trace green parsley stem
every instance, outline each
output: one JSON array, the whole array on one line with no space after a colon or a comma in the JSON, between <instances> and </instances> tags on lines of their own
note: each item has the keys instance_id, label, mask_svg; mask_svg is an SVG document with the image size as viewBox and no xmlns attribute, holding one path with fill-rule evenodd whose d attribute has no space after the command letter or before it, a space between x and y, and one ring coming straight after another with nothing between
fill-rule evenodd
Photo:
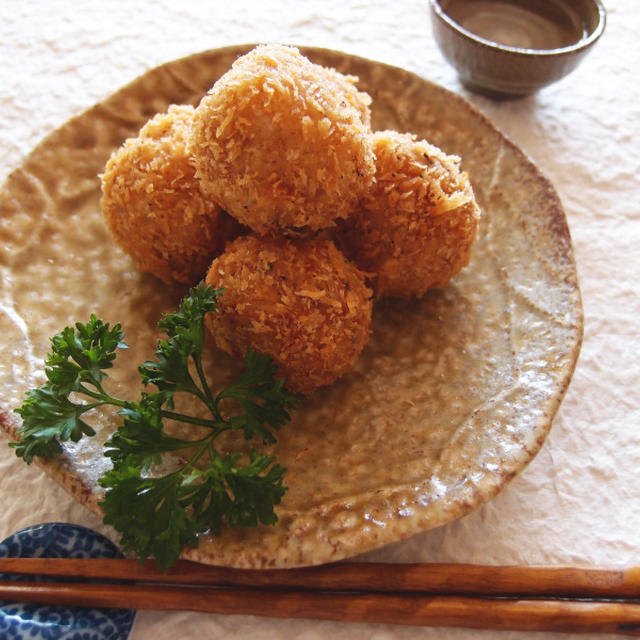
<instances>
[{"instance_id":1,"label":"green parsley stem","mask_svg":"<svg viewBox=\"0 0 640 640\"><path fill-rule=\"evenodd\" d=\"M203 454L211 445L216 436L211 434L200 440L196 440L190 443L189 447L198 446L196 452L179 468L165 476L165 478L173 477L181 475L184 476L192 468L194 468L197 461L201 458Z\"/></svg>"},{"instance_id":2,"label":"green parsley stem","mask_svg":"<svg viewBox=\"0 0 640 640\"><path fill-rule=\"evenodd\" d=\"M181 390L194 395L207 406L214 416L214 418L219 419L219 417L212 407L214 406L209 399L209 394L204 393L189 374L189 381L190 383L189 387L183 386ZM205 379L203 382L203 386L206 391L208 391L208 386ZM199 370L198 375L202 381L202 377Z\"/></svg>"},{"instance_id":3,"label":"green parsley stem","mask_svg":"<svg viewBox=\"0 0 640 640\"><path fill-rule=\"evenodd\" d=\"M229 429L229 427L224 425L224 421L220 420L211 420L204 418L200 418L193 416L186 415L162 409L161 413L162 417L179 422L183 422L191 424L198 425L218 430L217 433L221 433L221 432Z\"/></svg>"},{"instance_id":4,"label":"green parsley stem","mask_svg":"<svg viewBox=\"0 0 640 640\"><path fill-rule=\"evenodd\" d=\"M194 355L192 357L194 361L197 373L203 388L206 399L206 404L215 412L215 402L207 381L206 376L203 369L201 357Z\"/></svg>"},{"instance_id":5,"label":"green parsley stem","mask_svg":"<svg viewBox=\"0 0 640 640\"><path fill-rule=\"evenodd\" d=\"M95 392L80 384L77 390L78 393L82 393L99 401L95 406L105 405L109 404L123 408L126 408L128 404L127 402L111 396L102 390L101 386L96 385L100 392Z\"/></svg>"},{"instance_id":6,"label":"green parsley stem","mask_svg":"<svg viewBox=\"0 0 640 640\"><path fill-rule=\"evenodd\" d=\"M203 400L209 409L214 419L218 422L224 423L225 421L222 417L218 409L219 399L215 398L212 393L202 365L202 361L199 354L192 355L196 370L206 397Z\"/></svg>"}]
</instances>

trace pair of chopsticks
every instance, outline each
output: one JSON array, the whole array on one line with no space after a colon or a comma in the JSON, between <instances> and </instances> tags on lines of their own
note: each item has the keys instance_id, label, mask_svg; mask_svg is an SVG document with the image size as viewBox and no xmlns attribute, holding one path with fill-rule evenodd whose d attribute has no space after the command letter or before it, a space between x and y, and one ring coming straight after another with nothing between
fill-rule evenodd
<instances>
[{"instance_id":1,"label":"pair of chopsticks","mask_svg":"<svg viewBox=\"0 0 640 640\"><path fill-rule=\"evenodd\" d=\"M245 614L271 617L320 619L340 621L511 630L579 632L604 632L640 636L640 568L616 570L569 567L503 567L456 564L416 564L342 563L309 568L280 570L243 570L209 566L181 560L166 574L149 563L141 565L134 559L84 559L0 558L0 573L59 577L59 582L0 581L0 599L44 604L164 610L184 610L222 614ZM72 582L80 578L92 582Z\"/></svg>"}]
</instances>

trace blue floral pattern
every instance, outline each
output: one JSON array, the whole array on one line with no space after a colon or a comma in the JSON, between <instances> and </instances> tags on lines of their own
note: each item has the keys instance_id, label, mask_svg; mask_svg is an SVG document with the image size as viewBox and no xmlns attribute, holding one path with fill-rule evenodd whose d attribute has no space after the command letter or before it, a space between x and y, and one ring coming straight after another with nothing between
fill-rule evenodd
<instances>
[{"instance_id":1,"label":"blue floral pattern","mask_svg":"<svg viewBox=\"0 0 640 640\"><path fill-rule=\"evenodd\" d=\"M0 639L5 640L126 640L131 632L135 616L135 610L115 609L100 609L0 602ZM64 523L47 523L30 527L12 535L0 543L0 557L65 557L76 558L123 557L117 546L100 534L88 528ZM24 580L24 577L0 573L0 580ZM45 581L44 577L35 579Z\"/></svg>"}]
</instances>

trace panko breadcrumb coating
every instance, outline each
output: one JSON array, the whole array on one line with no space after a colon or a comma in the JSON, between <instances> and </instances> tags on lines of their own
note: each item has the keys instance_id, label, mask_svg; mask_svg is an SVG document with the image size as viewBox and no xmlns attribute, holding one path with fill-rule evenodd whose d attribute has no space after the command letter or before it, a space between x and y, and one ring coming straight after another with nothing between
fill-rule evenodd
<instances>
[{"instance_id":1,"label":"panko breadcrumb coating","mask_svg":"<svg viewBox=\"0 0 640 640\"><path fill-rule=\"evenodd\" d=\"M292 239L249 236L236 239L212 264L205 281L214 288L224 287L224 291L219 300L219 312L207 314L205 321L219 347L232 354L243 356L248 346L274 357L280 376L284 377L290 390L307 395L319 387L330 384L351 368L369 338L372 306L371 290L366 287L363 274L343 257L330 239Z\"/></svg>"},{"instance_id":2,"label":"panko breadcrumb coating","mask_svg":"<svg viewBox=\"0 0 640 640\"><path fill-rule=\"evenodd\" d=\"M351 78L311 62L294 48L276 45L262 45L236 60L231 69L219 79L197 107L191 147L198 177L220 205L238 220L260 234L282 229L305 227L315 230L333 226L336 219L348 217L372 181L375 168L369 137L369 96L358 92Z\"/></svg>"},{"instance_id":3,"label":"panko breadcrumb coating","mask_svg":"<svg viewBox=\"0 0 640 640\"><path fill-rule=\"evenodd\" d=\"M335 231L334 238L345 254L361 269L370 274L378 298L385 296L404 298L423 295L430 288L444 287L470 260L472 246L476 238L480 214L468 177L459 167L460 158L446 154L424 140L418 141L414 135L382 130L371 135L376 159L376 182L360 203L359 211Z\"/></svg>"},{"instance_id":4,"label":"panko breadcrumb coating","mask_svg":"<svg viewBox=\"0 0 640 640\"><path fill-rule=\"evenodd\" d=\"M187 149L187 140L192 127L194 110L192 106L172 105L166 113L159 114L145 124L136 138L129 139L111 155L102 178L102 196L101 203L107 224L117 242L132 258L140 271L149 272L166 282L193 283L204 275L213 258L222 251L227 241L240 233L241 227L204 193L197 179Z\"/></svg>"},{"instance_id":5,"label":"panko breadcrumb coating","mask_svg":"<svg viewBox=\"0 0 640 640\"><path fill-rule=\"evenodd\" d=\"M334 82L337 86L339 91L343 91L345 99L358 110L361 120L367 129L371 129L371 111L370 106L372 102L370 95L365 92L361 91L357 88L358 77L351 75L345 75L332 68L326 67L321 67L327 75L330 81Z\"/></svg>"}]
</instances>

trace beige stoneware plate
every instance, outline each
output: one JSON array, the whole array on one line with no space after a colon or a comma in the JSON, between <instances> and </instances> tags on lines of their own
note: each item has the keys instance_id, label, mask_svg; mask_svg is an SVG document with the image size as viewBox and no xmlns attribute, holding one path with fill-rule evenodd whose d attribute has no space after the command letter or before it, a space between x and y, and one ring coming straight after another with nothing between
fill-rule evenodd
<instances>
[{"instance_id":1,"label":"beige stoneware plate","mask_svg":"<svg viewBox=\"0 0 640 640\"><path fill-rule=\"evenodd\" d=\"M227 530L219 538L203 537L198 548L184 553L185 557L208 563L244 567L290 567L339 560L453 521L491 498L537 454L573 373L582 337L582 308L569 232L558 195L529 159L464 99L403 70L329 50L304 49L311 60L360 77L359 86L373 96L373 127L410 131L463 158L483 212L480 235L470 266L445 289L431 292L418 302L383 301L375 306L372 338L350 375L306 400L280 435L273 451L286 468L289 490L278 510L278 526ZM154 326L162 313L172 309L186 291L137 272L132 263L112 242L99 212L99 175L111 151L137 132L146 120L172 103L196 103L247 45L202 53L155 68L48 136L7 180L0 193L0 267L2 278L0 317L0 393L2 427L12 436L19 420L11 411L22 402L25 390L43 382L41 370L50 335L94 312L107 321L122 323L131 348L118 357L110 389L125 398L138 396L136 365L152 356L159 334ZM114 427L115 419L107 415L95 419L100 437L68 447L58 461L43 464L45 470L90 509L99 511L97 479L106 468L100 445ZM225 355L214 353L216 384L222 384L240 365Z\"/></svg>"}]
</instances>

